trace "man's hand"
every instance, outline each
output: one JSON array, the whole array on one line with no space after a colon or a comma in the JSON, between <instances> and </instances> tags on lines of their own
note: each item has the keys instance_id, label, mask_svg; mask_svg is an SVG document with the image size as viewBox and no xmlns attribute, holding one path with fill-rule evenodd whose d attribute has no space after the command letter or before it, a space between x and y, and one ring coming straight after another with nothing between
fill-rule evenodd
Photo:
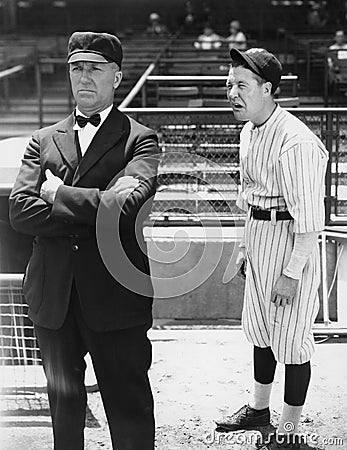
<instances>
[{"instance_id":1,"label":"man's hand","mask_svg":"<svg viewBox=\"0 0 347 450\"><path fill-rule=\"evenodd\" d=\"M276 282L272 293L271 300L277 306L281 306L290 305L297 291L299 280L288 277L285 275L281 275Z\"/></svg>"},{"instance_id":2,"label":"man's hand","mask_svg":"<svg viewBox=\"0 0 347 450\"><path fill-rule=\"evenodd\" d=\"M245 250L243 247L239 252L236 259L231 258L225 270L222 281L224 285L225 284L228 283L238 275L239 273L244 277L245 273L240 270L243 264L245 269L246 259Z\"/></svg>"},{"instance_id":3,"label":"man's hand","mask_svg":"<svg viewBox=\"0 0 347 450\"><path fill-rule=\"evenodd\" d=\"M141 182L139 180L131 176L123 176L118 179L115 185L112 189L113 191L117 193L121 203L124 203L128 195L132 193L138 186Z\"/></svg>"},{"instance_id":4,"label":"man's hand","mask_svg":"<svg viewBox=\"0 0 347 450\"><path fill-rule=\"evenodd\" d=\"M57 190L59 186L63 184L63 180L56 176L48 169L45 171L46 181L42 184L40 192L40 197L48 203L53 204L56 193Z\"/></svg>"},{"instance_id":5,"label":"man's hand","mask_svg":"<svg viewBox=\"0 0 347 450\"><path fill-rule=\"evenodd\" d=\"M236 264L236 269L237 269L236 273L238 273L240 270L243 264L245 264L244 268L245 266L246 268L246 255L244 250L242 249L241 248L237 256L235 264Z\"/></svg>"}]
</instances>

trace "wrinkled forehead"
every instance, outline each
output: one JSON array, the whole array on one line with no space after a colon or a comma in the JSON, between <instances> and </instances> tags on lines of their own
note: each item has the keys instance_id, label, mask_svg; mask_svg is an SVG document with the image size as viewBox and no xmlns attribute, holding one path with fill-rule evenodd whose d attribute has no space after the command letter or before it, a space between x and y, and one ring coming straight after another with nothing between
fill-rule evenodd
<instances>
[{"instance_id":1,"label":"wrinkled forehead","mask_svg":"<svg viewBox=\"0 0 347 450\"><path fill-rule=\"evenodd\" d=\"M95 68L96 67L101 69L104 71L112 71L119 70L118 65L114 62L102 62L82 61L76 61L68 64L70 68L77 67L84 67L87 69Z\"/></svg>"},{"instance_id":2,"label":"wrinkled forehead","mask_svg":"<svg viewBox=\"0 0 347 450\"><path fill-rule=\"evenodd\" d=\"M253 80L257 80L257 75L249 69L243 66L237 66L235 67L231 66L229 70L228 78L227 81L230 82L234 82L245 81L250 82Z\"/></svg>"}]
</instances>

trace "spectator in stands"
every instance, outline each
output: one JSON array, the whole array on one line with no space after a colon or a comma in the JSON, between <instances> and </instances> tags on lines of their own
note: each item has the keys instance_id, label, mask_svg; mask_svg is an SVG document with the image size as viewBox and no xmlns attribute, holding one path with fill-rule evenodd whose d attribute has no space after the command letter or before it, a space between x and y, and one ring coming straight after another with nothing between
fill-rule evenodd
<instances>
[{"instance_id":1,"label":"spectator in stands","mask_svg":"<svg viewBox=\"0 0 347 450\"><path fill-rule=\"evenodd\" d=\"M185 4L185 15L184 22L187 27L188 25L188 27L193 25L195 21L194 11L192 3L190 0L187 0Z\"/></svg>"},{"instance_id":2,"label":"spectator in stands","mask_svg":"<svg viewBox=\"0 0 347 450\"><path fill-rule=\"evenodd\" d=\"M344 31L340 29L336 31L335 36L335 43L329 46L329 51L327 60L328 64L328 74L329 84L332 84L338 81L339 73L339 68L336 63L337 55L338 50L347 50L347 45Z\"/></svg>"},{"instance_id":3,"label":"spectator in stands","mask_svg":"<svg viewBox=\"0 0 347 450\"><path fill-rule=\"evenodd\" d=\"M230 23L230 34L227 38L226 40L230 49L235 48L242 51L247 49L247 41L246 36L241 29L240 21L236 20L232 20Z\"/></svg>"},{"instance_id":4,"label":"spectator in stands","mask_svg":"<svg viewBox=\"0 0 347 450\"><path fill-rule=\"evenodd\" d=\"M157 137L154 132L125 115L113 106L114 94L121 82L122 47L117 37L106 33L78 32L69 37L68 62L73 95L77 106L72 114L59 123L35 132L26 150L19 173L10 197L10 220L14 230L34 237L33 252L26 270L23 290L40 348L45 373L52 418L55 450L75 450L84 448L84 433L87 398L84 381L86 353L90 353L107 417L114 449L154 450L153 400L147 373L151 363L151 345L146 333L151 326L153 293L141 224L154 194L158 152Z\"/></svg>"},{"instance_id":5,"label":"spectator in stands","mask_svg":"<svg viewBox=\"0 0 347 450\"><path fill-rule=\"evenodd\" d=\"M344 30L340 29L335 32L335 43L330 46L329 49L330 50L343 50L347 49L346 37L345 36Z\"/></svg>"},{"instance_id":6,"label":"spectator in stands","mask_svg":"<svg viewBox=\"0 0 347 450\"><path fill-rule=\"evenodd\" d=\"M195 48L205 50L209 50L216 49L220 48L222 44L223 38L216 33L214 31L210 24L206 24L203 30L203 34L199 35L197 40L194 44Z\"/></svg>"},{"instance_id":7,"label":"spectator in stands","mask_svg":"<svg viewBox=\"0 0 347 450\"><path fill-rule=\"evenodd\" d=\"M310 9L308 13L307 18L308 27L312 29L316 29L318 30L323 28L326 26L328 18L327 13L324 2L315 1L310 5Z\"/></svg>"},{"instance_id":8,"label":"spectator in stands","mask_svg":"<svg viewBox=\"0 0 347 450\"><path fill-rule=\"evenodd\" d=\"M152 12L149 17L150 26L147 29L147 34L153 37L163 37L168 36L169 32L166 26L161 22L161 18L159 14L155 12Z\"/></svg>"}]
</instances>

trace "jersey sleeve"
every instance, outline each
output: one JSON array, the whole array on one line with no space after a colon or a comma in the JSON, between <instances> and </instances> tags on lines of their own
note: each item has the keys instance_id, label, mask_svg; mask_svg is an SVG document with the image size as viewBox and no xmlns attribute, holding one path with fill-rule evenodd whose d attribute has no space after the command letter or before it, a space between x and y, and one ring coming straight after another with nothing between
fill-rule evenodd
<instances>
[{"instance_id":1,"label":"jersey sleeve","mask_svg":"<svg viewBox=\"0 0 347 450\"><path fill-rule=\"evenodd\" d=\"M325 176L327 161L326 150L320 148L318 144L313 141L307 140L298 143L282 153L280 157L281 174L283 194L288 210L294 219L294 227L293 231L296 233L307 233L324 229L325 219L324 197L325 193Z\"/></svg>"}]
</instances>

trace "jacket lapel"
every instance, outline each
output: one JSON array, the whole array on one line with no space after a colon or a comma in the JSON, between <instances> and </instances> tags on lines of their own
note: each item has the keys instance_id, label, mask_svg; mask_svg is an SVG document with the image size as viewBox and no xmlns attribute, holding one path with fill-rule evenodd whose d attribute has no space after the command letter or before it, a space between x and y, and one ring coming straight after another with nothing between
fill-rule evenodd
<instances>
[{"instance_id":1,"label":"jacket lapel","mask_svg":"<svg viewBox=\"0 0 347 450\"><path fill-rule=\"evenodd\" d=\"M74 114L71 114L65 121L61 123L61 129L58 129L52 136L54 141L64 160L68 164L72 171L76 171L75 170L78 164L78 158L76 146L75 141L75 131L73 130L74 120Z\"/></svg>"},{"instance_id":2,"label":"jacket lapel","mask_svg":"<svg viewBox=\"0 0 347 450\"><path fill-rule=\"evenodd\" d=\"M114 106L110 113L95 135L86 152L80 162L74 175L73 181L73 185L76 185L81 178L98 162L103 155L113 147L114 147L123 135L125 131L124 126L124 115Z\"/></svg>"}]
</instances>

